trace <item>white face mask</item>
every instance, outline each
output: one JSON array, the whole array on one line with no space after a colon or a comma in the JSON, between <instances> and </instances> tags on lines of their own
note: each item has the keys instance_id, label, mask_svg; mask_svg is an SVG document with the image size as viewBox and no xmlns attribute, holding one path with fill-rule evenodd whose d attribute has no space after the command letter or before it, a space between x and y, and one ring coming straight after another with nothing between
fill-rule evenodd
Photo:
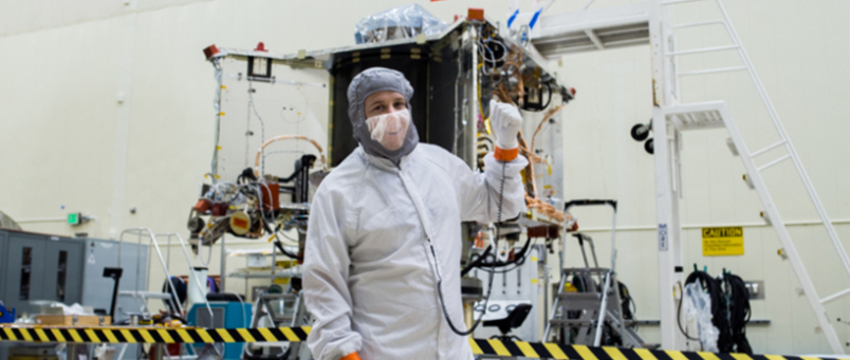
<instances>
[{"instance_id":1,"label":"white face mask","mask_svg":"<svg viewBox=\"0 0 850 360\"><path fill-rule=\"evenodd\" d=\"M395 151L403 146L410 122L410 114L407 108L397 111L371 117L366 120L372 139L380 143L386 149L390 151Z\"/></svg>"}]
</instances>

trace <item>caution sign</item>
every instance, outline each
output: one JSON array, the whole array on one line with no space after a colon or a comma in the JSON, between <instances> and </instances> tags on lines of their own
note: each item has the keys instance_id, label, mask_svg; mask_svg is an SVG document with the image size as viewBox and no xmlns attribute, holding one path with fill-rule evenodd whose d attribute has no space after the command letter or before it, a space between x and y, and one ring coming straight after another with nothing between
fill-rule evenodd
<instances>
[{"instance_id":1,"label":"caution sign","mask_svg":"<svg viewBox=\"0 0 850 360\"><path fill-rule=\"evenodd\" d=\"M735 256L744 254L744 248L743 227L712 227L712 228L702 228L702 242L703 256Z\"/></svg>"}]
</instances>

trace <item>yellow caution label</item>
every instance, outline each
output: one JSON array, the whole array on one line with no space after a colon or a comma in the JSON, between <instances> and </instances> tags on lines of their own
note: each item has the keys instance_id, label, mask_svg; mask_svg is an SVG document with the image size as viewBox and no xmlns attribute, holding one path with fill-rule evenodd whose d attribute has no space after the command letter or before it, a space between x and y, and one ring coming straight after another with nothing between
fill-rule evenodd
<instances>
[{"instance_id":1,"label":"yellow caution label","mask_svg":"<svg viewBox=\"0 0 850 360\"><path fill-rule=\"evenodd\" d=\"M532 278L531 281L532 284L536 284L538 283L538 279L536 278Z\"/></svg>"},{"instance_id":2,"label":"yellow caution label","mask_svg":"<svg viewBox=\"0 0 850 360\"><path fill-rule=\"evenodd\" d=\"M744 254L744 239L742 227L712 227L712 228L702 228L702 242L703 256L735 256Z\"/></svg>"}]
</instances>

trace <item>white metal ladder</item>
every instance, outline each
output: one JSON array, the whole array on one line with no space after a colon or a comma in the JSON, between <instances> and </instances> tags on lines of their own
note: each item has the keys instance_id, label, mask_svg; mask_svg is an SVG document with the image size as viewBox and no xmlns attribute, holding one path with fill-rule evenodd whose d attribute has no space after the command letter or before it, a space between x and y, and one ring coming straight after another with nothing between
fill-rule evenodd
<instances>
[{"instance_id":1,"label":"white metal ladder","mask_svg":"<svg viewBox=\"0 0 850 360\"><path fill-rule=\"evenodd\" d=\"M747 172L745 178L747 185L756 190L764 206L763 217L775 230L790 262L834 354L845 354L835 330L825 312L824 304L850 294L850 288L823 298L819 297L783 221L761 176L761 172L782 162L791 160L843 264L848 276L850 276L850 259L833 226L779 118L731 22L727 12L720 0L669 0L660 2L661 7L699 1L714 1L722 14L721 19L667 26L663 29L662 54L664 60L665 88L668 100L662 110L667 120L681 130L725 127L730 133L734 152L741 157ZM733 71L746 71L754 84L779 136L778 141L764 148L750 152L725 103L721 101L691 104L679 104L680 95L679 78L685 76L694 76ZM675 31L682 28L706 26L722 23L733 45L687 50L676 50ZM687 72L678 72L677 56L732 50L736 51L744 65ZM784 148L786 154L757 164L755 158L777 148Z\"/></svg>"}]
</instances>

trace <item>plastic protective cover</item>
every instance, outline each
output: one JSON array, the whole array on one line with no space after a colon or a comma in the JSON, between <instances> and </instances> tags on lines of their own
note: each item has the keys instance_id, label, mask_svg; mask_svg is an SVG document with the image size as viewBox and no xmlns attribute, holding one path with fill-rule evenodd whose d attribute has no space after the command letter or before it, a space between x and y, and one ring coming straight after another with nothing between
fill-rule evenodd
<instances>
[{"instance_id":1,"label":"plastic protective cover","mask_svg":"<svg viewBox=\"0 0 850 360\"><path fill-rule=\"evenodd\" d=\"M712 324L711 302L711 298L698 281L686 285L684 289L685 293L685 306L688 319L694 319L698 330L699 338L702 347L702 351L711 352L718 352L717 342L719 337L719 330Z\"/></svg>"},{"instance_id":2,"label":"plastic protective cover","mask_svg":"<svg viewBox=\"0 0 850 360\"><path fill-rule=\"evenodd\" d=\"M427 36L438 34L445 30L448 25L441 21L418 4L413 4L394 8L362 19L355 27L355 39L358 44L400 39L413 38L422 33Z\"/></svg>"}]
</instances>

